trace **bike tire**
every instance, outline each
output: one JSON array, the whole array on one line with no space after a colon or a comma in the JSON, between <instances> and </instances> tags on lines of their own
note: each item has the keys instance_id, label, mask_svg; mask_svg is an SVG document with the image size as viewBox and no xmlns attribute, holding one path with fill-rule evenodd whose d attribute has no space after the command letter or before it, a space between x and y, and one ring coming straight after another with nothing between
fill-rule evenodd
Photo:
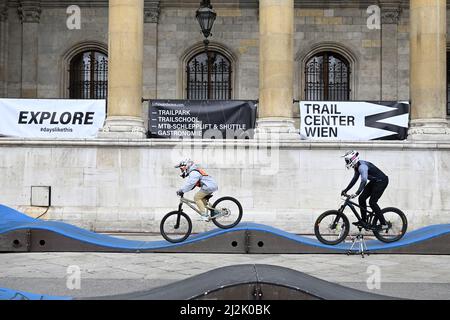
<instances>
[{"instance_id":1,"label":"bike tire","mask_svg":"<svg viewBox=\"0 0 450 320\"><path fill-rule=\"evenodd\" d=\"M350 224L348 219L347 216L340 212L336 210L330 210L321 214L316 220L314 227L314 232L316 236L317 239L322 243L328 245L336 245L340 243L345 240L349 233L350 228ZM336 218L332 220L334 221L338 217L337 222L339 222L341 218L342 219L344 228L344 232L341 234L339 236L336 240L332 241L324 238L325 235L322 235L319 228L321 223L324 219L325 218L329 216L334 216L332 215L336 216Z\"/></svg>"},{"instance_id":2,"label":"bike tire","mask_svg":"<svg viewBox=\"0 0 450 320\"><path fill-rule=\"evenodd\" d=\"M400 232L398 236L394 237L388 237L382 233L386 233L386 230L382 230L380 231L374 230L373 232L376 238L380 241L386 243L391 243L400 240L404 235L406 233L408 224L406 216L400 209L392 207L388 207L381 210L381 214L392 213L397 214L400 218L402 222L402 224Z\"/></svg>"},{"instance_id":3,"label":"bike tire","mask_svg":"<svg viewBox=\"0 0 450 320\"><path fill-rule=\"evenodd\" d=\"M218 227L222 229L229 229L235 227L241 220L243 215L243 211L242 206L238 200L232 197L223 197L217 200L216 200L212 206L214 208L216 208L219 203L226 201L231 201L235 203L238 208L238 217L230 224L224 224L219 221L216 219L212 219L213 223Z\"/></svg>"},{"instance_id":4,"label":"bike tire","mask_svg":"<svg viewBox=\"0 0 450 320\"><path fill-rule=\"evenodd\" d=\"M192 222L189 216L183 212L176 211L172 211L165 215L161 221L160 226L160 231L165 240L166 240L172 243L179 243L185 241L190 235L192 231ZM187 226L188 226L187 230L181 234L181 237L175 238L166 233L166 229L165 226L169 228L169 222L170 224L174 223L168 220L168 219L172 217L173 215L177 215L179 214L180 216L180 222L182 218L183 219L187 222Z\"/></svg>"}]
</instances>

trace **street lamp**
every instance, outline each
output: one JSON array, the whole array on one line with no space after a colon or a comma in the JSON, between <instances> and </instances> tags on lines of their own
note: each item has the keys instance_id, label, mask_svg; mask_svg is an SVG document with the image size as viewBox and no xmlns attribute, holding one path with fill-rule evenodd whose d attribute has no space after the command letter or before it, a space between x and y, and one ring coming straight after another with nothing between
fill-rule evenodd
<instances>
[{"instance_id":1,"label":"street lamp","mask_svg":"<svg viewBox=\"0 0 450 320\"><path fill-rule=\"evenodd\" d=\"M202 32L205 38L204 42L205 46L207 46L209 42L207 39L211 34L211 30L215 21L217 15L214 11L211 4L210 5L210 0L204 0L200 3L200 7L196 12L196 18L199 23Z\"/></svg>"},{"instance_id":2,"label":"street lamp","mask_svg":"<svg viewBox=\"0 0 450 320\"><path fill-rule=\"evenodd\" d=\"M210 55L208 49L209 42L208 38L211 34L211 30L215 21L217 15L214 11L211 4L210 5L210 0L202 0L200 4L200 8L196 12L196 18L201 28L201 30L205 38L203 42L205 46L205 52L207 61L208 83L208 89L207 98L210 99L212 94L211 77L211 62Z\"/></svg>"}]
</instances>

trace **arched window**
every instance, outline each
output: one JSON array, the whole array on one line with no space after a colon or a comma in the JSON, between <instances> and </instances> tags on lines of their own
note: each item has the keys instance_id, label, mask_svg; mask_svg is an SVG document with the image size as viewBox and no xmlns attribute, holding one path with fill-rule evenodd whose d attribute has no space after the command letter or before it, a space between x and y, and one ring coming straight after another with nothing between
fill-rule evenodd
<instances>
[{"instance_id":1,"label":"arched window","mask_svg":"<svg viewBox=\"0 0 450 320\"><path fill-rule=\"evenodd\" d=\"M342 55L332 52L320 52L308 60L305 67L305 94L306 100L325 101L341 101L350 100L350 76L351 72L349 63Z\"/></svg>"},{"instance_id":2,"label":"arched window","mask_svg":"<svg viewBox=\"0 0 450 320\"><path fill-rule=\"evenodd\" d=\"M187 93L187 99L198 100L227 100L232 98L232 66L230 60L220 53L216 51L208 51L209 61L205 52L197 54L189 60L186 67L187 83L186 91Z\"/></svg>"},{"instance_id":3,"label":"arched window","mask_svg":"<svg viewBox=\"0 0 450 320\"><path fill-rule=\"evenodd\" d=\"M108 75L108 57L103 53L98 51L90 50L77 54L70 62L70 66L69 75L70 79L69 92L69 97L72 99L107 99L107 89L108 83L107 79Z\"/></svg>"}]
</instances>

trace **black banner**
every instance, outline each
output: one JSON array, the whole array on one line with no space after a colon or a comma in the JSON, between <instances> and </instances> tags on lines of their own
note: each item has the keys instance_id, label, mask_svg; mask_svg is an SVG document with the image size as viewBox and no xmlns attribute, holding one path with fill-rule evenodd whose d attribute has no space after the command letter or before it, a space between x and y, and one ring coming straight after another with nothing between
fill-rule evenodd
<instances>
[{"instance_id":1,"label":"black banner","mask_svg":"<svg viewBox=\"0 0 450 320\"><path fill-rule=\"evenodd\" d=\"M251 139L256 125L256 101L220 100L151 100L149 111L149 126L148 137L153 138L177 138L232 139Z\"/></svg>"},{"instance_id":2,"label":"black banner","mask_svg":"<svg viewBox=\"0 0 450 320\"><path fill-rule=\"evenodd\" d=\"M392 134L377 138L372 140L406 140L408 132L408 127L407 127L392 123L386 123L382 122L395 117L409 114L409 103L393 102L383 101L385 102L377 102L381 105L387 106L393 109L392 110L368 116L365 117L365 123L366 127L376 128L387 131L392 133Z\"/></svg>"}]
</instances>

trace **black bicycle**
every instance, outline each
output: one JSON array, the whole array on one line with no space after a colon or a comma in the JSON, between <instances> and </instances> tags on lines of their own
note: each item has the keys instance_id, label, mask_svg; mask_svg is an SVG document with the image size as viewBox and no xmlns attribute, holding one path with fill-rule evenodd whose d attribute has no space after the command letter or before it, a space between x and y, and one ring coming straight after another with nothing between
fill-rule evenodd
<instances>
[{"instance_id":1,"label":"black bicycle","mask_svg":"<svg viewBox=\"0 0 450 320\"><path fill-rule=\"evenodd\" d=\"M407 229L407 219L404 213L399 209L392 207L382 209L381 211L387 223L383 226L374 212L366 209L351 201L352 197L348 195L344 195L344 202L338 210L330 210L323 213L318 217L315 223L314 230L316 236L319 241L328 245L335 245L340 243L348 236L350 229L350 224L348 219L344 212L347 207L351 209L358 221L352 224L358 227L360 232L363 228L367 231L372 231L376 238L382 242L389 243L397 241L403 237ZM367 221L364 221L358 213L355 207L359 208L367 213Z\"/></svg>"},{"instance_id":2,"label":"black bicycle","mask_svg":"<svg viewBox=\"0 0 450 320\"><path fill-rule=\"evenodd\" d=\"M163 217L160 226L160 231L163 237L168 241L174 243L182 242L188 238L192 231L192 222L189 216L182 210L183 204L187 205L201 216L203 215L196 206L194 201L185 198L181 195L178 210L170 212ZM203 221L207 222L211 221L218 227L224 229L228 229L237 225L242 220L243 210L241 204L235 198L229 197L223 197L215 201L213 205L210 205L209 200L213 195L208 195L205 199L207 202L206 207L210 215Z\"/></svg>"}]
</instances>

